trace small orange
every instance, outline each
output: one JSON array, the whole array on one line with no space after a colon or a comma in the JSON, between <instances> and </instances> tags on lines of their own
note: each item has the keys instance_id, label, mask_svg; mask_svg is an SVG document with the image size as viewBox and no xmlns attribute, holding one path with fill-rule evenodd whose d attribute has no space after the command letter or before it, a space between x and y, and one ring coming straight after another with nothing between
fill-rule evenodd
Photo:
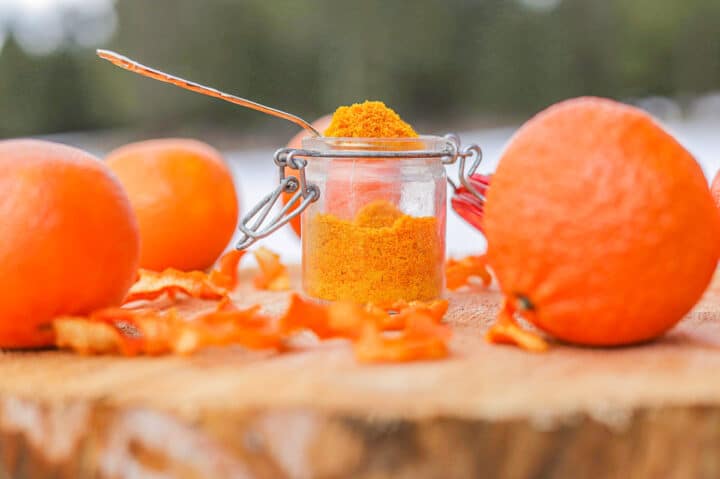
<instances>
[{"instance_id":1,"label":"small orange","mask_svg":"<svg viewBox=\"0 0 720 479\"><path fill-rule=\"evenodd\" d=\"M198 141L186 139L160 139L129 144L110 153L107 158L108 164L118 177L127 191L140 225L141 248L140 263L142 268L160 271L169 268L184 270L203 270L211 266L224 250L231 238L237 223L238 211L238 201L231 173L218 152L208 145Z\"/></svg>"},{"instance_id":2,"label":"small orange","mask_svg":"<svg viewBox=\"0 0 720 479\"><path fill-rule=\"evenodd\" d=\"M297 149L302 148L302 140L311 136L309 132L305 130L299 132L288 142L287 147ZM322 134L326 128L330 125L332 119L332 115L325 115L312 122L311 124L316 130ZM297 216L291 220L290 224L295 233L300 237L301 229L301 221L299 216ZM294 193L283 193L282 198L283 204L286 204L290 200ZM285 170L285 174L293 177L296 172L297 171L286 167ZM290 212L294 211L297 208L292 208Z\"/></svg>"},{"instance_id":3,"label":"small orange","mask_svg":"<svg viewBox=\"0 0 720 479\"><path fill-rule=\"evenodd\" d=\"M91 155L73 147L37 140L10 140L0 142L0 220L2 224L2 240L0 244L0 348L36 347L51 345L54 337L49 322L58 315L83 315L100 308L119 305L136 277L139 254L139 239L138 226L129 201L120 184L105 165Z\"/></svg>"},{"instance_id":4,"label":"small orange","mask_svg":"<svg viewBox=\"0 0 720 479\"><path fill-rule=\"evenodd\" d=\"M677 323L701 297L715 270L720 250L720 218L701 169L690 153L643 111L607 99L579 98L560 103L535 116L518 131L502 156L488 192L484 223L488 244L488 260L497 277L510 311L515 310L541 329L562 340L587 345L620 345L644 341L657 337Z\"/></svg>"}]
</instances>

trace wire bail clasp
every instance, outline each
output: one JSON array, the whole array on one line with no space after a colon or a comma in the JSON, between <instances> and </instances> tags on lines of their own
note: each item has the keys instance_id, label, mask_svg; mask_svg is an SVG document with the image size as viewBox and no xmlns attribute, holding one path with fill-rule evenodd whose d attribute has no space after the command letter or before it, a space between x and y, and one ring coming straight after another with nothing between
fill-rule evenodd
<instances>
[{"instance_id":1,"label":"wire bail clasp","mask_svg":"<svg viewBox=\"0 0 720 479\"><path fill-rule=\"evenodd\" d=\"M276 151L273 159L279 170L279 184L271 193L266 196L243 217L239 226L241 233L235 248L239 250L246 249L258 240L271 234L302 213L310 204L318 199L320 195L320 191L317 185L307 182L305 171L308 161L300 157L309 152L300 149L284 148ZM293 195L281 209L270 219L266 221L273 207L283 193L293 193ZM285 176L285 166L297 171L297 176ZM298 207L288 214L296 205Z\"/></svg>"},{"instance_id":2,"label":"wire bail clasp","mask_svg":"<svg viewBox=\"0 0 720 479\"><path fill-rule=\"evenodd\" d=\"M450 147L450 153L443 157L442 161L446 166L458 162L458 170L459 184L466 188L474 197L482 203L486 201L485 195L474 186L472 184L469 178L474 174L482 161L483 155L481 147L476 144L472 144L462 147L460 137L454 133L449 133L443 136L448 140ZM461 187L448 176L447 180L456 192ZM466 170L466 164L470 161L470 167Z\"/></svg>"}]
</instances>

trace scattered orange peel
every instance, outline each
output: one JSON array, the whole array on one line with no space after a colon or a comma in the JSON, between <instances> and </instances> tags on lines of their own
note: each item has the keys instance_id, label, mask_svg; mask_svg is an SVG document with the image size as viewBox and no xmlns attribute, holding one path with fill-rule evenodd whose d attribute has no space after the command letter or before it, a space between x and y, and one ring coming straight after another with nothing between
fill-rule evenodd
<instances>
[{"instance_id":1,"label":"scattered orange peel","mask_svg":"<svg viewBox=\"0 0 720 479\"><path fill-rule=\"evenodd\" d=\"M218 286L229 290L233 290L236 288L238 281L238 266L240 261L246 252L245 250L231 250L223 255L218 261L218 267L211 271L209 277L209 281Z\"/></svg>"},{"instance_id":2,"label":"scattered orange peel","mask_svg":"<svg viewBox=\"0 0 720 479\"><path fill-rule=\"evenodd\" d=\"M381 309L388 313L377 324L381 331L386 331L399 330L404 329L408 315L418 312L422 312L427 314L439 324L448 310L449 304L447 300L439 299L427 302L417 301L408 302L404 301L376 305L376 307Z\"/></svg>"},{"instance_id":3,"label":"scattered orange peel","mask_svg":"<svg viewBox=\"0 0 720 479\"><path fill-rule=\"evenodd\" d=\"M227 293L237 287L237 267L244 253L232 250L220 259L217 267L208 274L200 271L185 272L173 269L158 272L140 269L137 282L131 287L123 307L102 309L85 316L66 316L57 318L53 323L57 346L84 354L117 354L125 356L175 354L189 354L210 346L240 345L248 349L283 351L286 347L286 340L299 331L311 331L320 339L346 339L353 342L357 360L365 362L386 362L434 359L448 356L449 328L441 323L448 308L448 301L412 302L399 301L381 305L340 302L329 304L322 304L292 293L286 312L276 321L262 314L259 305L239 308ZM271 290L289 289L289 275L278 255L264 247L254 251L261 272L255 279L255 287ZM183 313L189 311L186 303L179 309L174 307L178 294L200 299L216 301L215 307L203 313ZM170 308L167 301L151 302L165 295L170 299ZM141 299L148 302L128 305Z\"/></svg>"},{"instance_id":4,"label":"scattered orange peel","mask_svg":"<svg viewBox=\"0 0 720 479\"><path fill-rule=\"evenodd\" d=\"M59 317L53 323L56 336L56 345L61 348L66 348L85 354L110 354L115 353L127 356L134 356L140 354L163 354L171 351L168 345L160 341L159 337L165 334L169 325L175 321L175 310L170 310L168 314L162 317L159 312L151 311L131 310L119 308L107 308L93 312L89 317Z\"/></svg>"},{"instance_id":5,"label":"scattered orange peel","mask_svg":"<svg viewBox=\"0 0 720 479\"><path fill-rule=\"evenodd\" d=\"M53 322L57 346L84 354L118 354L126 356L172 354L189 354L210 346L240 345L248 349L281 351L284 347L286 339L297 331L306 330L312 331L321 339L343 338L353 341L356 357L360 362L391 362L434 359L447 357L450 328L440 323L439 308L435 309L425 306L410 306L394 315L403 319L391 328L387 328L389 313L377 306L346 303L318 304L292 294L289 307L277 324L259 312L259 305L240 310L226 297L219 301L214 310L192 319L185 318L174 308L167 310L112 308L97 311L86 317L60 317Z\"/></svg>"},{"instance_id":6,"label":"scattered orange peel","mask_svg":"<svg viewBox=\"0 0 720 479\"><path fill-rule=\"evenodd\" d=\"M329 325L328 310L327 306L323 305L311 300L306 299L296 293L291 293L289 305L285 313L279 320L279 328L282 333L286 335L290 335L296 332L304 330L312 331L318 338L323 339L330 338L334 335Z\"/></svg>"},{"instance_id":7,"label":"scattered orange peel","mask_svg":"<svg viewBox=\"0 0 720 479\"><path fill-rule=\"evenodd\" d=\"M212 300L220 299L226 295L226 289L211 282L207 274L200 271L185 272L170 268L160 272L143 269L139 269L139 279L130 289L125 299L124 304L140 300L155 300L166 293L171 299L180 293L196 298Z\"/></svg>"},{"instance_id":8,"label":"scattered orange peel","mask_svg":"<svg viewBox=\"0 0 720 479\"><path fill-rule=\"evenodd\" d=\"M281 330L288 332L307 330L314 332L320 339L335 338L345 338L354 342L356 357L360 362L400 362L416 360L438 359L448 355L448 344L450 337L450 327L440 324L448 306L447 300L439 300L426 303L418 302L400 302L382 307L371 304L367 305L345 302L337 302L326 305L322 305L293 294L287 311L280 320Z\"/></svg>"},{"instance_id":9,"label":"scattered orange peel","mask_svg":"<svg viewBox=\"0 0 720 479\"><path fill-rule=\"evenodd\" d=\"M57 346L86 354L121 354L125 356L170 354L188 354L210 346L240 345L249 349L279 349L282 345L280 335L272 329L271 319L259 314L259 306L241 310L237 309L210 312L193 320L183 319L174 308L165 312L151 311L137 311L119 308L112 308L98 311L87 317L61 317L54 321Z\"/></svg>"},{"instance_id":10,"label":"scattered orange peel","mask_svg":"<svg viewBox=\"0 0 720 479\"><path fill-rule=\"evenodd\" d=\"M259 313L260 306L256 305L243 310L219 311L209 313L188 324L186 328L181 328L181 333L175 344L176 352L183 354L191 353L208 346L240 345L248 349L257 350L273 349L278 350L283 347L281 335L275 329L270 318Z\"/></svg>"},{"instance_id":11,"label":"scattered orange peel","mask_svg":"<svg viewBox=\"0 0 720 479\"><path fill-rule=\"evenodd\" d=\"M415 312L407 316L405 327L398 337L383 335L377 325L370 322L365 323L360 337L355 343L354 348L356 359L361 362L402 362L420 360L439 359L448 356L448 343L451 333L447 326L438 324L430 315L419 312Z\"/></svg>"},{"instance_id":12,"label":"scattered orange peel","mask_svg":"<svg viewBox=\"0 0 720 479\"><path fill-rule=\"evenodd\" d=\"M328 310L330 325L336 336L356 340L361 337L365 324L371 324L376 328L381 329L390 316L387 312L371 305L362 305L354 303L344 302L331 303Z\"/></svg>"},{"instance_id":13,"label":"scattered orange peel","mask_svg":"<svg viewBox=\"0 0 720 479\"><path fill-rule=\"evenodd\" d=\"M446 268L446 285L448 289L455 290L471 284L471 278L480 278L484 287L488 287L492 282L492 277L488 271L486 257L485 255L473 255L457 260L452 258L447 261Z\"/></svg>"},{"instance_id":14,"label":"scattered orange peel","mask_svg":"<svg viewBox=\"0 0 720 479\"><path fill-rule=\"evenodd\" d=\"M281 263L279 255L264 247L261 247L253 251L254 256L258 264L260 271L258 275L254 278L254 285L257 289L275 291L285 291L290 289L290 281L286 266Z\"/></svg>"}]
</instances>

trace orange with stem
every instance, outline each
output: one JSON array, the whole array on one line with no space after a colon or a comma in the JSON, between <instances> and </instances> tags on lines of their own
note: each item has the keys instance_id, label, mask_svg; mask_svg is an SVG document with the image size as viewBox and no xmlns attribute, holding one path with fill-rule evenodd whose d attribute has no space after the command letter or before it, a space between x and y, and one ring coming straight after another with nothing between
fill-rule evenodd
<instances>
[{"instance_id":1,"label":"orange with stem","mask_svg":"<svg viewBox=\"0 0 720 479\"><path fill-rule=\"evenodd\" d=\"M504 152L489 189L483 224L488 242L487 257L507 301L500 314L498 326L490 331L490 338L525 341L512 335L513 316L516 312L550 335L572 343L603 346L636 343L658 337L678 322L699 299L713 275L720 250L720 217L700 167L690 153L643 111L610 100L595 98L579 98L556 104L533 118L518 131Z\"/></svg>"}]
</instances>

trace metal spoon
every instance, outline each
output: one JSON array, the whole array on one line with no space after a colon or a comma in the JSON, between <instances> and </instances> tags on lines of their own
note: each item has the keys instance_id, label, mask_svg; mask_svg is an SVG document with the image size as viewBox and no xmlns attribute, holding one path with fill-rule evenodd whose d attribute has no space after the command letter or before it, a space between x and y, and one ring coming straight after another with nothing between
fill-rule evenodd
<instances>
[{"instance_id":1,"label":"metal spoon","mask_svg":"<svg viewBox=\"0 0 720 479\"><path fill-rule=\"evenodd\" d=\"M295 115L273 108L258 103L253 101L225 93L213 88L209 87L171 75L146 66L117 53L107 50L98 49L96 52L99 57L129 71L183 88L192 91L217 98L287 120L300 126L316 137L322 136L310 123Z\"/></svg>"}]
</instances>

